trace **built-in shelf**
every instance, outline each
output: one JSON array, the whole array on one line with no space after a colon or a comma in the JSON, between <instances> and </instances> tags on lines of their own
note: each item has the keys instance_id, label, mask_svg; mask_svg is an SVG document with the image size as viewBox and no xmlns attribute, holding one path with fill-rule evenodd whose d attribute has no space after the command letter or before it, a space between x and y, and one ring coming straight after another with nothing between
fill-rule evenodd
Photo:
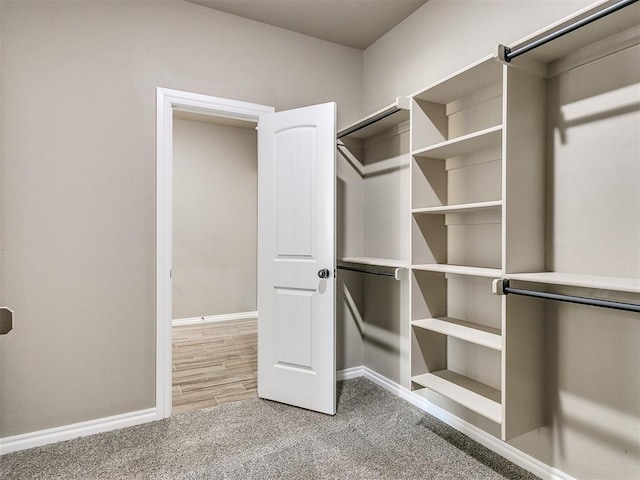
<instances>
[{"instance_id":1,"label":"built-in shelf","mask_svg":"<svg viewBox=\"0 0 640 480\"><path fill-rule=\"evenodd\" d=\"M424 100L435 103L444 104L448 103L463 97L473 92L498 82L502 80L502 65L492 56L488 56L469 66L444 78L411 96L419 100Z\"/></svg>"},{"instance_id":2,"label":"built-in shelf","mask_svg":"<svg viewBox=\"0 0 640 480\"><path fill-rule=\"evenodd\" d=\"M441 264L418 264L411 267L415 270L419 270L437 272L463 275L493 278L502 278L502 270L500 269L479 267L457 265Z\"/></svg>"},{"instance_id":3,"label":"built-in shelf","mask_svg":"<svg viewBox=\"0 0 640 480\"><path fill-rule=\"evenodd\" d=\"M502 423L501 391L449 370L441 370L433 373L428 373L412 377L413 382L446 397L467 408L499 424Z\"/></svg>"},{"instance_id":4,"label":"built-in shelf","mask_svg":"<svg viewBox=\"0 0 640 480\"><path fill-rule=\"evenodd\" d=\"M411 322L414 327L421 328L457 338L476 344L499 351L502 350L502 338L500 330L498 329L450 317L443 317L439 318L429 318L417 320Z\"/></svg>"},{"instance_id":5,"label":"built-in shelf","mask_svg":"<svg viewBox=\"0 0 640 480\"><path fill-rule=\"evenodd\" d=\"M342 263L349 263L363 265L397 268L408 268L408 263L401 260L395 259L382 258L368 257L344 257L337 260Z\"/></svg>"},{"instance_id":6,"label":"built-in shelf","mask_svg":"<svg viewBox=\"0 0 640 480\"><path fill-rule=\"evenodd\" d=\"M465 135L423 148L412 153L415 157L439 159L446 159L471 153L477 151L499 146L501 141L502 133L502 126L498 125L480 131Z\"/></svg>"},{"instance_id":7,"label":"built-in shelf","mask_svg":"<svg viewBox=\"0 0 640 480\"><path fill-rule=\"evenodd\" d=\"M418 208L412 209L412 213L417 214L445 214L477 212L478 211L496 209L502 207L502 201L498 200L496 201L478 202L465 204L442 206Z\"/></svg>"},{"instance_id":8,"label":"built-in shelf","mask_svg":"<svg viewBox=\"0 0 640 480\"><path fill-rule=\"evenodd\" d=\"M640 279L634 278L611 277L591 275L554 272L542 272L538 273L528 273L510 274L506 275L506 279L547 284L589 288L625 292L640 293Z\"/></svg>"},{"instance_id":9,"label":"built-in shelf","mask_svg":"<svg viewBox=\"0 0 640 480\"><path fill-rule=\"evenodd\" d=\"M338 131L337 136L338 139L348 138L365 139L383 131L393 126L409 120L409 108L410 102L407 97L397 97L395 102L377 111Z\"/></svg>"}]
</instances>

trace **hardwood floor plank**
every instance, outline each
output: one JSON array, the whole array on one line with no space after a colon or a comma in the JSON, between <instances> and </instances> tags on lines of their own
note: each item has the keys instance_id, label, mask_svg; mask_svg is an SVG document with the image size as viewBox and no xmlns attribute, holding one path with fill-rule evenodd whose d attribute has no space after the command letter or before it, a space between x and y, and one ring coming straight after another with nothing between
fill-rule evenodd
<instances>
[{"instance_id":1,"label":"hardwood floor plank","mask_svg":"<svg viewBox=\"0 0 640 480\"><path fill-rule=\"evenodd\" d=\"M257 397L257 320L246 320L174 327L172 343L173 357L173 412L177 413L215 406L224 403Z\"/></svg>"},{"instance_id":2,"label":"hardwood floor plank","mask_svg":"<svg viewBox=\"0 0 640 480\"><path fill-rule=\"evenodd\" d=\"M179 405L196 401L208 400L213 398L217 399L218 396L246 393L246 389L239 383L234 383L232 384L215 386L211 387L203 388L185 393L180 394L173 396L173 405Z\"/></svg>"},{"instance_id":3,"label":"hardwood floor plank","mask_svg":"<svg viewBox=\"0 0 640 480\"><path fill-rule=\"evenodd\" d=\"M227 394L216 396L216 399L219 404L229 403L241 400L251 399L257 397L255 392L246 391L241 393Z\"/></svg>"}]
</instances>

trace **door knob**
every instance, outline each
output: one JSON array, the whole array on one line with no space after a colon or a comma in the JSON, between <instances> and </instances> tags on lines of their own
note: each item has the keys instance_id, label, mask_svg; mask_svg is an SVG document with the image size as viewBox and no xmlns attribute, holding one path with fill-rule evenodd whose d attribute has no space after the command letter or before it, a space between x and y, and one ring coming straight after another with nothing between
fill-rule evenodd
<instances>
[{"instance_id":1,"label":"door knob","mask_svg":"<svg viewBox=\"0 0 640 480\"><path fill-rule=\"evenodd\" d=\"M330 277L331 273L331 272L329 269L325 268L320 270L319 269L318 274L319 278L325 279Z\"/></svg>"}]
</instances>

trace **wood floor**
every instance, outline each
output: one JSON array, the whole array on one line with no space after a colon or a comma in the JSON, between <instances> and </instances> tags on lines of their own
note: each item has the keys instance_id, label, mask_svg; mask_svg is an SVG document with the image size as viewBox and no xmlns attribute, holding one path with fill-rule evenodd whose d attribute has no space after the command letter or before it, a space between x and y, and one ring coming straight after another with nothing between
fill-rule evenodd
<instances>
[{"instance_id":1,"label":"wood floor","mask_svg":"<svg viewBox=\"0 0 640 480\"><path fill-rule=\"evenodd\" d=\"M257 319L213 323L201 325L173 327L173 341L172 345L173 359L173 410L174 414L218 405L250 398L257 397Z\"/></svg>"}]
</instances>

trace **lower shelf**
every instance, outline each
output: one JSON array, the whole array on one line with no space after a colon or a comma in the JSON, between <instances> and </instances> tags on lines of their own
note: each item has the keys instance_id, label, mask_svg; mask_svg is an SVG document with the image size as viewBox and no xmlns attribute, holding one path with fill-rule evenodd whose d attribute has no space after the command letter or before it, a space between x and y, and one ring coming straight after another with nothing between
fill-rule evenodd
<instances>
[{"instance_id":1,"label":"lower shelf","mask_svg":"<svg viewBox=\"0 0 640 480\"><path fill-rule=\"evenodd\" d=\"M411 378L413 382L446 397L459 404L499 424L502 423L501 391L449 370L441 370L436 372L419 375Z\"/></svg>"},{"instance_id":2,"label":"lower shelf","mask_svg":"<svg viewBox=\"0 0 640 480\"><path fill-rule=\"evenodd\" d=\"M489 268L469 266L444 264L418 264L411 267L415 270L419 270L437 272L483 277L494 278L502 278L502 270L493 268Z\"/></svg>"},{"instance_id":3,"label":"lower shelf","mask_svg":"<svg viewBox=\"0 0 640 480\"><path fill-rule=\"evenodd\" d=\"M386 267L399 268L408 268L408 262L403 261L399 259L380 258L368 257L346 257L337 259L339 262L350 263L365 265Z\"/></svg>"},{"instance_id":4,"label":"lower shelf","mask_svg":"<svg viewBox=\"0 0 640 480\"><path fill-rule=\"evenodd\" d=\"M411 322L414 327L421 328L464 340L476 344L496 350L502 350L502 338L500 330L449 317L442 317L440 318L430 318L415 320Z\"/></svg>"}]
</instances>

